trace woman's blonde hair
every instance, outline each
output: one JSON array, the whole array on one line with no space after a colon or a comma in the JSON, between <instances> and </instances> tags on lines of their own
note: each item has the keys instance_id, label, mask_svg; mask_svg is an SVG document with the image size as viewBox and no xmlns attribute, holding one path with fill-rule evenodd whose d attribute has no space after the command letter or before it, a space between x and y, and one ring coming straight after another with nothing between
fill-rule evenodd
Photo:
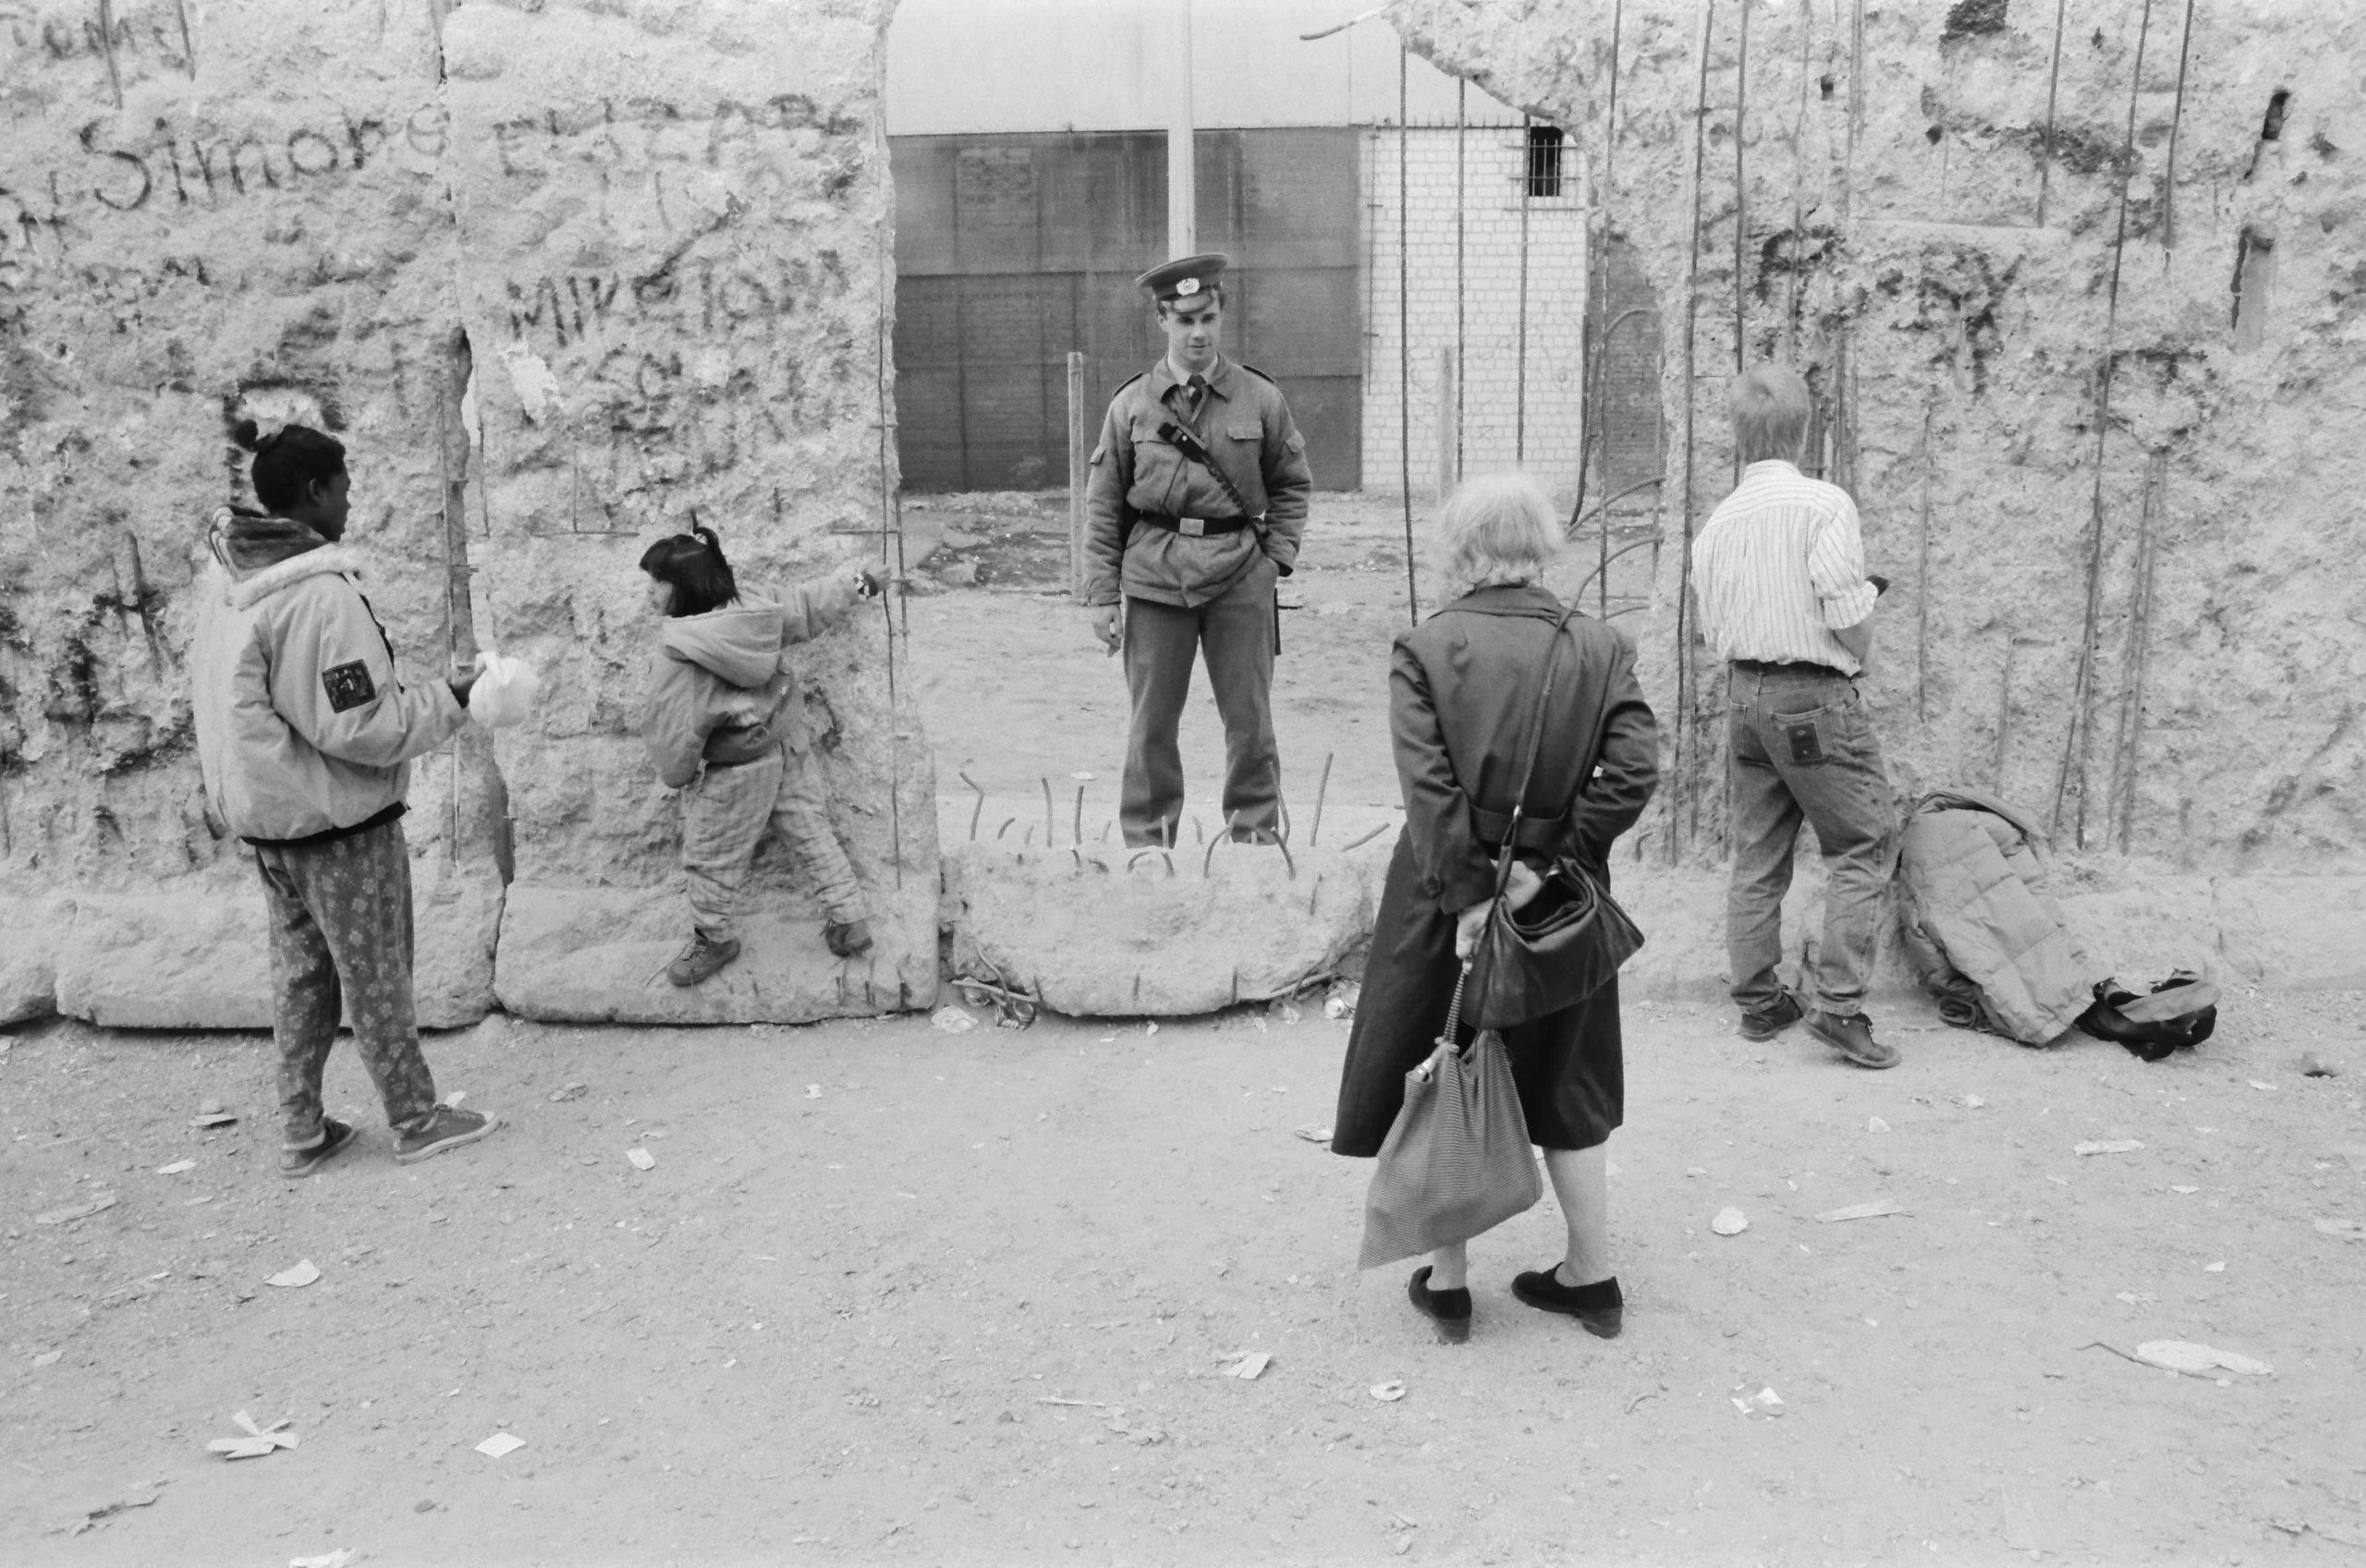
<instances>
[{"instance_id":1,"label":"woman's blonde hair","mask_svg":"<svg viewBox=\"0 0 2366 1568\"><path fill-rule=\"evenodd\" d=\"M1435 526L1441 552L1441 602L1449 602L1479 588L1513 583L1536 583L1561 546L1559 518L1543 487L1527 473L1514 471L1466 479L1448 497L1437 514Z\"/></svg>"}]
</instances>

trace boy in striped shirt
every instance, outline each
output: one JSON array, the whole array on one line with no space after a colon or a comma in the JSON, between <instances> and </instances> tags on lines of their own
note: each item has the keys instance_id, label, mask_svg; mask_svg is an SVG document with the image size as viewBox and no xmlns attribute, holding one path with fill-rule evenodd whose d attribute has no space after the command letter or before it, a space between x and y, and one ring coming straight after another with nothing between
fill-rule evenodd
<instances>
[{"instance_id":1,"label":"boy in striped shirt","mask_svg":"<svg viewBox=\"0 0 2366 1568\"><path fill-rule=\"evenodd\" d=\"M1896 814L1878 742L1856 686L1870 647L1872 608L1884 582L1866 577L1858 513L1847 492L1799 471L1812 406L1805 380L1787 367L1763 363L1735 378L1730 408L1744 475L1694 542L1692 565L1704 638L1729 667L1729 772L1734 857L1728 891L1727 943L1742 1036L1767 1040L1804 1016L1809 1029L1858 1066L1886 1069L1900 1060L1896 1048L1875 1040L1861 1007L1877 951L1884 889L1895 864ZM1781 901L1791 881L1796 836L1802 820L1812 826L1829 871L1823 939L1814 954L1812 1011L1779 982Z\"/></svg>"}]
</instances>

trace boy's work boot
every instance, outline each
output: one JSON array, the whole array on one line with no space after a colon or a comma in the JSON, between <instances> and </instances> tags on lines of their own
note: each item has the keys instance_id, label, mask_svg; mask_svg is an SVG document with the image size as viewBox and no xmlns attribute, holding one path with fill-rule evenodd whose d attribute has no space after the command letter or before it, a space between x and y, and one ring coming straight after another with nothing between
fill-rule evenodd
<instances>
[{"instance_id":1,"label":"boy's work boot","mask_svg":"<svg viewBox=\"0 0 2366 1568\"><path fill-rule=\"evenodd\" d=\"M710 978L737 958L742 949L737 938L726 938L717 942L701 930L694 930L692 939L667 966L667 978L677 987L692 987Z\"/></svg>"},{"instance_id":2,"label":"boy's work boot","mask_svg":"<svg viewBox=\"0 0 2366 1568\"><path fill-rule=\"evenodd\" d=\"M1869 1020L1860 1015L1836 1015L1819 1011L1807 1016L1808 1030L1838 1051L1851 1063L1866 1068L1882 1069L1896 1065L1902 1058L1895 1047L1874 1040Z\"/></svg>"},{"instance_id":3,"label":"boy's work boot","mask_svg":"<svg viewBox=\"0 0 2366 1568\"><path fill-rule=\"evenodd\" d=\"M830 952L842 959L859 956L870 951L874 943L865 920L859 919L849 922L830 921L823 929L823 939Z\"/></svg>"},{"instance_id":4,"label":"boy's work boot","mask_svg":"<svg viewBox=\"0 0 2366 1568\"><path fill-rule=\"evenodd\" d=\"M399 1164L413 1163L486 1136L500 1125L498 1116L439 1105L428 1124L418 1131L398 1137L396 1157Z\"/></svg>"}]
</instances>

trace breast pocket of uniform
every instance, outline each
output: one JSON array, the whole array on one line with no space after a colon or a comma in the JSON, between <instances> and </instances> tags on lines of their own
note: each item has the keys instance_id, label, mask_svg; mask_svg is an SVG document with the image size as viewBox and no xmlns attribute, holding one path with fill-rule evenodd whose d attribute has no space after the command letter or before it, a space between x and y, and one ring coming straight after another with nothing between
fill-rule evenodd
<instances>
[{"instance_id":1,"label":"breast pocket of uniform","mask_svg":"<svg viewBox=\"0 0 2366 1568\"><path fill-rule=\"evenodd\" d=\"M1171 498L1174 485L1180 476L1180 456L1175 447L1158 434L1159 419L1137 418L1129 433L1133 447L1134 482L1137 491L1153 498Z\"/></svg>"}]
</instances>

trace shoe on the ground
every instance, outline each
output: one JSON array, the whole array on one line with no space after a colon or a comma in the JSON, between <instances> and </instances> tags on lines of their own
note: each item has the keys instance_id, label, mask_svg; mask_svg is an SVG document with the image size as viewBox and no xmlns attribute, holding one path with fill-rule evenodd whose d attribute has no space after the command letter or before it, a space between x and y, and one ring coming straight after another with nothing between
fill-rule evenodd
<instances>
[{"instance_id":1,"label":"shoe on the ground","mask_svg":"<svg viewBox=\"0 0 2366 1568\"><path fill-rule=\"evenodd\" d=\"M1840 1015L1819 1012L1808 1015L1806 1022L1811 1032L1838 1051L1851 1063L1867 1068L1884 1069L1897 1065L1902 1057L1896 1048L1874 1039L1869 1021L1861 1014Z\"/></svg>"},{"instance_id":2,"label":"shoe on the ground","mask_svg":"<svg viewBox=\"0 0 2366 1568\"><path fill-rule=\"evenodd\" d=\"M1771 1006L1762 1011L1742 1013L1739 1032L1745 1039L1754 1042L1770 1040L1804 1016L1804 1010L1796 996L1785 990Z\"/></svg>"},{"instance_id":3,"label":"shoe on the ground","mask_svg":"<svg viewBox=\"0 0 2366 1568\"><path fill-rule=\"evenodd\" d=\"M685 988L694 986L712 977L735 959L742 950L737 938L726 938L717 942L701 930L694 930L691 940L667 966L667 977L673 985Z\"/></svg>"},{"instance_id":4,"label":"shoe on the ground","mask_svg":"<svg viewBox=\"0 0 2366 1568\"><path fill-rule=\"evenodd\" d=\"M315 1173L350 1143L356 1135L355 1126L324 1117L323 1136L320 1141L308 1149L282 1150L280 1167L281 1174L291 1179L308 1177Z\"/></svg>"},{"instance_id":5,"label":"shoe on the ground","mask_svg":"<svg viewBox=\"0 0 2366 1568\"><path fill-rule=\"evenodd\" d=\"M1574 1316L1587 1331L1604 1340L1617 1337L1623 1328L1623 1297L1616 1276L1582 1286L1564 1285L1558 1281L1558 1263L1540 1270L1519 1273L1513 1282L1514 1294L1522 1302L1540 1310Z\"/></svg>"},{"instance_id":6,"label":"shoe on the ground","mask_svg":"<svg viewBox=\"0 0 2366 1568\"><path fill-rule=\"evenodd\" d=\"M500 1126L498 1116L439 1105L426 1126L398 1138L396 1157L399 1164L413 1163L455 1148L482 1139Z\"/></svg>"},{"instance_id":7,"label":"shoe on the ground","mask_svg":"<svg viewBox=\"0 0 2366 1568\"><path fill-rule=\"evenodd\" d=\"M848 922L831 921L824 926L823 934L825 944L833 954L841 958L853 958L869 952L874 943L865 920L858 919Z\"/></svg>"},{"instance_id":8,"label":"shoe on the ground","mask_svg":"<svg viewBox=\"0 0 2366 1568\"><path fill-rule=\"evenodd\" d=\"M1415 1270L1409 1280L1408 1295L1413 1307L1432 1320L1441 1343L1462 1343L1469 1340L1472 1318L1471 1297L1467 1288L1432 1291L1427 1284L1433 1269L1427 1264Z\"/></svg>"}]
</instances>

